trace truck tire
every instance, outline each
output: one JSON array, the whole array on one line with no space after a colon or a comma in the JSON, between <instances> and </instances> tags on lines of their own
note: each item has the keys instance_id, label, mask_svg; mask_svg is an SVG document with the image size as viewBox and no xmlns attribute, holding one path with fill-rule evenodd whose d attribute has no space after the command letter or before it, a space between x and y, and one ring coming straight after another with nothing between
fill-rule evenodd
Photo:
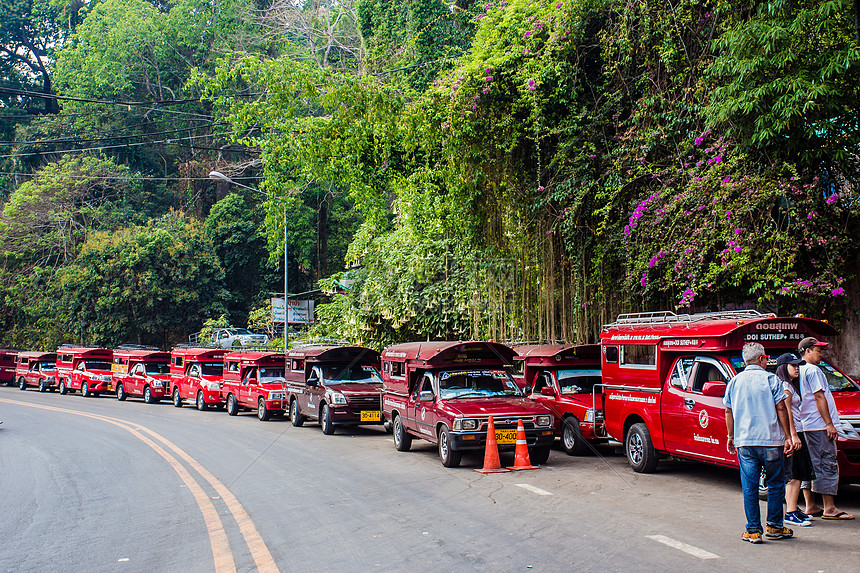
<instances>
[{"instance_id":1,"label":"truck tire","mask_svg":"<svg viewBox=\"0 0 860 573\"><path fill-rule=\"evenodd\" d=\"M335 426L331 419L331 414L329 406L327 404L323 404L321 410L319 419L321 428L324 435L333 435L335 432Z\"/></svg>"},{"instance_id":2,"label":"truck tire","mask_svg":"<svg viewBox=\"0 0 860 573\"><path fill-rule=\"evenodd\" d=\"M147 384L144 388L143 395L144 402L147 404L152 404L156 402L152 394L151 387Z\"/></svg>"},{"instance_id":3,"label":"truck tire","mask_svg":"<svg viewBox=\"0 0 860 573\"><path fill-rule=\"evenodd\" d=\"M44 393L48 391L48 386L45 380L41 379L39 383L39 391Z\"/></svg>"},{"instance_id":4,"label":"truck tire","mask_svg":"<svg viewBox=\"0 0 860 573\"><path fill-rule=\"evenodd\" d=\"M183 401L180 395L178 388L174 387L172 395L172 399L174 407L179 408L183 407Z\"/></svg>"},{"instance_id":5,"label":"truck tire","mask_svg":"<svg viewBox=\"0 0 860 573\"><path fill-rule=\"evenodd\" d=\"M443 425L440 429L438 435L438 449L441 462L444 467L453 468L459 466L462 458L462 452L451 449L450 444L450 436L449 429Z\"/></svg>"},{"instance_id":6,"label":"truck tire","mask_svg":"<svg viewBox=\"0 0 860 573\"><path fill-rule=\"evenodd\" d=\"M534 465L541 465L546 463L550 455L551 446L541 446L539 447L535 447L529 450L529 458L530 462Z\"/></svg>"},{"instance_id":7,"label":"truck tire","mask_svg":"<svg viewBox=\"0 0 860 573\"><path fill-rule=\"evenodd\" d=\"M61 395L65 395L66 394L68 390L66 386L66 382L64 378L59 380L58 390Z\"/></svg>"},{"instance_id":8,"label":"truck tire","mask_svg":"<svg viewBox=\"0 0 860 573\"><path fill-rule=\"evenodd\" d=\"M394 414L392 422L392 430L395 447L397 451L409 451L412 443L412 437L404 428L400 415Z\"/></svg>"},{"instance_id":9,"label":"truck tire","mask_svg":"<svg viewBox=\"0 0 860 573\"><path fill-rule=\"evenodd\" d=\"M85 398L90 397L90 394L87 382L82 382L81 385L80 391L80 395Z\"/></svg>"},{"instance_id":10,"label":"truck tire","mask_svg":"<svg viewBox=\"0 0 860 573\"><path fill-rule=\"evenodd\" d=\"M299 413L298 408L297 401L294 397L290 403L290 416L293 427L302 427L305 421L305 417Z\"/></svg>"},{"instance_id":11,"label":"truck tire","mask_svg":"<svg viewBox=\"0 0 860 573\"><path fill-rule=\"evenodd\" d=\"M573 455L580 456L584 455L588 452L588 448L581 434L580 424L577 418L573 416L569 416L563 421L562 428L561 443L564 450L568 455Z\"/></svg>"},{"instance_id":12,"label":"truck tire","mask_svg":"<svg viewBox=\"0 0 860 573\"><path fill-rule=\"evenodd\" d=\"M258 400L258 405L257 412L259 421L267 421L271 418L271 414L266 406L265 401L261 396Z\"/></svg>"},{"instance_id":13,"label":"truck tire","mask_svg":"<svg viewBox=\"0 0 860 573\"><path fill-rule=\"evenodd\" d=\"M196 398L196 406L199 411L205 411L209 408L205 401L204 395L202 390L198 390Z\"/></svg>"},{"instance_id":14,"label":"truck tire","mask_svg":"<svg viewBox=\"0 0 860 573\"><path fill-rule=\"evenodd\" d=\"M645 423L637 423L631 426L625 438L625 451L630 465L635 472L640 473L653 473L656 468L658 460L657 452L655 451L649 431Z\"/></svg>"},{"instance_id":15,"label":"truck tire","mask_svg":"<svg viewBox=\"0 0 860 573\"><path fill-rule=\"evenodd\" d=\"M229 416L236 416L238 413L238 405L235 398L232 393L228 395L226 402L226 410Z\"/></svg>"},{"instance_id":16,"label":"truck tire","mask_svg":"<svg viewBox=\"0 0 860 573\"><path fill-rule=\"evenodd\" d=\"M127 394L125 393L123 384L121 382L117 384L116 392L117 400L120 401L125 401L127 397Z\"/></svg>"},{"instance_id":17,"label":"truck tire","mask_svg":"<svg viewBox=\"0 0 860 573\"><path fill-rule=\"evenodd\" d=\"M19 389L22 391L26 390L27 386L26 381L23 377L19 377L18 384Z\"/></svg>"}]
</instances>

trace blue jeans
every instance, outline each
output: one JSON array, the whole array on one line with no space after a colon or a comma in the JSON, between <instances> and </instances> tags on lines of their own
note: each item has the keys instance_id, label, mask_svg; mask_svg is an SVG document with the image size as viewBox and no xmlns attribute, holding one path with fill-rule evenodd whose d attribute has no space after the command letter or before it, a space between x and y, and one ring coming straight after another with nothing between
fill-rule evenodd
<instances>
[{"instance_id":1,"label":"blue jeans","mask_svg":"<svg viewBox=\"0 0 860 573\"><path fill-rule=\"evenodd\" d=\"M763 533L758 496L759 479L763 467L766 475L766 484L768 488L767 501L767 524L778 527L783 527L783 503L785 494L783 450L781 446L776 447L756 446L737 447L744 501L744 507L747 521L746 528L747 532L756 532Z\"/></svg>"}]
</instances>

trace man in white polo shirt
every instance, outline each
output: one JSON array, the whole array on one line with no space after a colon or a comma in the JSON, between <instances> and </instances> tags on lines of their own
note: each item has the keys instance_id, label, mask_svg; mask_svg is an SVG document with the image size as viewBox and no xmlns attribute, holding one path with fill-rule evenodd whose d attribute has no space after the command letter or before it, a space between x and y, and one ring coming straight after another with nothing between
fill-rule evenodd
<instances>
[{"instance_id":1,"label":"man in white polo shirt","mask_svg":"<svg viewBox=\"0 0 860 573\"><path fill-rule=\"evenodd\" d=\"M812 492L821 494L823 499L823 513L816 512L814 508L807 507L807 512L814 516L821 515L822 519L841 520L852 520L855 516L836 509L834 496L837 492L839 477L836 442L837 432L835 424L839 424L839 416L826 376L818 365L822 359L822 352L829 344L807 336L799 344L798 349L805 363L801 365L799 375L801 398L800 414L803 432L806 438L815 475L812 485Z\"/></svg>"}]
</instances>

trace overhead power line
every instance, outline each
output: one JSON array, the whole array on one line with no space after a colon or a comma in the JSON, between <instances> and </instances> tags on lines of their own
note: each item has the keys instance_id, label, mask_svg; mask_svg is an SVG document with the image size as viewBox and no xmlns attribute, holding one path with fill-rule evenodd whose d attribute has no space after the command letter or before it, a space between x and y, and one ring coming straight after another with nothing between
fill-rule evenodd
<instances>
[{"instance_id":1,"label":"overhead power line","mask_svg":"<svg viewBox=\"0 0 860 573\"><path fill-rule=\"evenodd\" d=\"M131 177L125 178L121 177L103 176L70 175L62 174L53 174L47 175L36 173L0 172L0 175L35 177L43 176L46 177L54 177L70 179L85 179L108 180L128 182L143 181L210 181L210 177ZM245 176L237 179L244 180L261 180L265 177L249 177Z\"/></svg>"},{"instance_id":2,"label":"overhead power line","mask_svg":"<svg viewBox=\"0 0 860 573\"><path fill-rule=\"evenodd\" d=\"M100 100L59 95L0 87L0 93L45 99L49 99L80 102L85 103L94 103L110 105L135 106L143 106L178 105L176 104L199 102L200 98L193 98L166 100L146 101L120 101Z\"/></svg>"}]
</instances>

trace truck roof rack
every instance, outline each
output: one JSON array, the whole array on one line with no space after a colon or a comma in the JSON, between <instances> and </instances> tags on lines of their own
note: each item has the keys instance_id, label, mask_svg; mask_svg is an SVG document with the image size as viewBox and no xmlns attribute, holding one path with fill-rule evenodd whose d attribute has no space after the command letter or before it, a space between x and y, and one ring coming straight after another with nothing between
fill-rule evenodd
<instances>
[{"instance_id":1,"label":"truck roof rack","mask_svg":"<svg viewBox=\"0 0 860 573\"><path fill-rule=\"evenodd\" d=\"M202 343L204 342L197 343L189 342L185 343L174 344L173 348L193 348L216 349L221 349L221 347L216 345L212 343ZM229 350L228 348L224 350Z\"/></svg>"},{"instance_id":2,"label":"truck roof rack","mask_svg":"<svg viewBox=\"0 0 860 573\"><path fill-rule=\"evenodd\" d=\"M87 343L64 343L57 348L88 348L97 349L102 347L95 345Z\"/></svg>"},{"instance_id":3,"label":"truck roof rack","mask_svg":"<svg viewBox=\"0 0 860 573\"><path fill-rule=\"evenodd\" d=\"M130 344L123 344L116 347L117 350L132 350L155 351L160 351L159 347L150 345Z\"/></svg>"},{"instance_id":4,"label":"truck roof rack","mask_svg":"<svg viewBox=\"0 0 860 573\"><path fill-rule=\"evenodd\" d=\"M615 322L604 325L604 330L611 327L656 324L685 323L712 320L734 320L765 317L770 315L751 309L722 311L688 314L676 314L670 311L662 311L619 314Z\"/></svg>"},{"instance_id":5,"label":"truck roof rack","mask_svg":"<svg viewBox=\"0 0 860 573\"><path fill-rule=\"evenodd\" d=\"M350 346L352 342L343 339L327 338L308 338L304 339L299 339L291 343L291 348L297 348L313 346Z\"/></svg>"}]
</instances>

